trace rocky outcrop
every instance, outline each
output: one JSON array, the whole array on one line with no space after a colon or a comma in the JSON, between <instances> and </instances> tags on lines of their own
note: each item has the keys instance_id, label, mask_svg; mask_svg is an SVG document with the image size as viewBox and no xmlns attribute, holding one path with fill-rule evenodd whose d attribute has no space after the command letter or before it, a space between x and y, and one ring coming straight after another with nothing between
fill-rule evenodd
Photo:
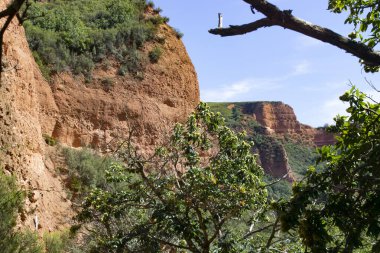
<instances>
[{"instance_id":1,"label":"rocky outcrop","mask_svg":"<svg viewBox=\"0 0 380 253\"><path fill-rule=\"evenodd\" d=\"M137 139L136 143L145 149L160 142L164 133L170 130L175 122L183 121L199 102L199 91L196 73L182 42L175 35L173 30L166 25L161 25L159 35L165 38L165 42L161 47L163 52L158 64L148 64L145 71L143 80L138 80L130 76L121 76L117 74L118 63L111 61L109 69L97 68L93 73L93 81L89 84L82 79L66 74L55 75L52 85L52 89L59 113L50 118L49 124L42 130L62 142L74 147L87 146L105 150L108 144L127 135L132 128ZM153 48L154 44L147 44L144 50L148 52Z\"/></svg>"},{"instance_id":2,"label":"rocky outcrop","mask_svg":"<svg viewBox=\"0 0 380 253\"><path fill-rule=\"evenodd\" d=\"M197 77L193 66L182 43L175 35L174 31L166 25L161 26L159 32L161 37L165 37L165 43L159 46L164 50L162 56L157 64L148 63L143 81L129 76L124 77L117 75L118 62L110 60L110 68L95 68L93 82L87 83L80 77L75 77L67 73L59 74L53 77L50 85L45 81L36 64L28 47L23 28L17 24L16 18L5 33L3 64L6 70L1 76L0 93L0 146L1 164L5 171L16 176L23 188L28 191L25 207L20 216L20 225L34 227L34 218L39 219L39 232L60 229L66 226L74 214L71 203L67 197L61 179L56 176L55 151L44 143L43 135L53 136L62 143L73 147L88 146L105 151L109 146L127 135L128 131L133 129L137 145L142 149L148 149L162 140L166 133L177 121L184 121L199 101L199 91ZM144 49L147 53L156 45L146 44ZM1 1L0 8L1 10L10 1Z\"/></svg>"},{"instance_id":3,"label":"rocky outcrop","mask_svg":"<svg viewBox=\"0 0 380 253\"><path fill-rule=\"evenodd\" d=\"M288 105L281 102L251 102L242 104L242 112L247 115L251 116L255 120L265 127L268 134L275 134L280 137L286 136L298 140L319 146L334 144L335 140L334 136L321 129L316 129L300 123L297 119L293 109Z\"/></svg>"},{"instance_id":4,"label":"rocky outcrop","mask_svg":"<svg viewBox=\"0 0 380 253\"><path fill-rule=\"evenodd\" d=\"M267 138L269 143L256 145L256 153L258 153L258 162L263 168L266 173L276 178L284 178L290 182L294 182L295 178L288 163L288 159L286 151L282 145L274 139Z\"/></svg>"}]
</instances>

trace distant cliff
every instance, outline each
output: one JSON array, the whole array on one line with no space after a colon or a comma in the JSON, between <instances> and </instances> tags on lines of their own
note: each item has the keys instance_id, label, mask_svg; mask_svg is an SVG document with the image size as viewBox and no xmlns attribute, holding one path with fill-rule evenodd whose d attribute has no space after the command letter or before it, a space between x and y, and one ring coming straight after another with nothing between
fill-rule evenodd
<instances>
[{"instance_id":1,"label":"distant cliff","mask_svg":"<svg viewBox=\"0 0 380 253\"><path fill-rule=\"evenodd\" d=\"M333 135L328 133L321 129L316 129L304 124L301 124L297 119L293 109L288 105L281 102L253 102L249 103L240 103L238 104L241 108L243 114L255 120L267 129L268 134L275 134L280 137L284 136L288 136L294 139L299 139L307 143L311 143L317 146L329 145L334 143L334 139Z\"/></svg>"},{"instance_id":2,"label":"distant cliff","mask_svg":"<svg viewBox=\"0 0 380 253\"><path fill-rule=\"evenodd\" d=\"M259 154L259 158L260 162L267 173L275 177L281 177L287 174L286 178L290 181L302 177L308 167L314 163L315 155L314 151L316 147L333 144L336 141L333 135L324 131L323 129L316 129L300 123L297 119L292 108L288 105L281 102L241 102L237 103L210 103L213 110L221 112L226 118L228 125L238 131L246 131L250 139L254 141L255 145L255 152Z\"/></svg>"}]
</instances>

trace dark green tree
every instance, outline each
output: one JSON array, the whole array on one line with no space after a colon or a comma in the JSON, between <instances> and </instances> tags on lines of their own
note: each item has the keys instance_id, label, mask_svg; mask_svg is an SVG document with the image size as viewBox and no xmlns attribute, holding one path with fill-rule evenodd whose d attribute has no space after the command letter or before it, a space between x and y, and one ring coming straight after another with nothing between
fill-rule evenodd
<instances>
[{"instance_id":1,"label":"dark green tree","mask_svg":"<svg viewBox=\"0 0 380 253\"><path fill-rule=\"evenodd\" d=\"M335 125L328 128L337 135L337 142L335 146L325 146L319 150L320 157L318 162L325 163L324 169L318 171L311 167L304 181L294 184L292 199L288 202L277 205L280 214L282 227L285 231L294 227L299 227L299 234L306 246L313 252L352 252L356 249L364 248L366 252L370 251L375 252L380 251L380 159L380 105L367 97L353 87L350 91L341 96L341 100L350 103L347 111L351 116L339 116L335 118Z\"/></svg>"},{"instance_id":2,"label":"dark green tree","mask_svg":"<svg viewBox=\"0 0 380 253\"><path fill-rule=\"evenodd\" d=\"M96 230L93 234L96 244L96 249L102 252L160 252L165 249L174 248L188 252L243 252L242 240L248 240L250 226L261 221L267 205L267 192L262 180L263 171L251 153L251 144L245 140L244 134L236 134L224 125L224 119L218 114L211 113L205 104L201 103L195 112L190 116L186 125L177 124L169 143L157 149L151 157L140 156L129 142L121 156L124 163L116 164L109 169L107 179L111 188L105 189L95 188L85 200L79 219L90 223L89 227Z\"/></svg>"}]
</instances>

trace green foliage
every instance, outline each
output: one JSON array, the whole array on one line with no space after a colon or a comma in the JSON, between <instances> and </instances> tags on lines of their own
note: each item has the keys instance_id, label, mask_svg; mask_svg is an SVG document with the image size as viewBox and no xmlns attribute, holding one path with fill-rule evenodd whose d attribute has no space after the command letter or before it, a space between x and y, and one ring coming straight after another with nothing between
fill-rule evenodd
<instances>
[{"instance_id":1,"label":"green foliage","mask_svg":"<svg viewBox=\"0 0 380 253\"><path fill-rule=\"evenodd\" d=\"M79 247L78 242L74 236L74 232L73 234L72 231L66 230L62 230L64 231L57 231L45 233L42 238L44 243L44 252L49 253L83 253L86 251L82 251Z\"/></svg>"},{"instance_id":2,"label":"green foliage","mask_svg":"<svg viewBox=\"0 0 380 253\"><path fill-rule=\"evenodd\" d=\"M145 1L141 0L98 0L90 1L74 0L70 1L54 0L33 3L29 10L29 15L34 18L25 22L26 31L29 44L37 61L45 76L64 71L70 71L76 75L83 74L87 79L91 79L91 74L95 64L100 62L106 57L113 56L123 64L131 60L139 60L134 56L145 42L154 39L155 24L142 18L145 7ZM136 74L135 66L130 73Z\"/></svg>"},{"instance_id":3,"label":"green foliage","mask_svg":"<svg viewBox=\"0 0 380 253\"><path fill-rule=\"evenodd\" d=\"M149 158L138 155L130 142L119 156L124 160L124 164L113 164L107 171L107 184L92 190L84 202L82 211L78 218L85 222L89 222L92 232L96 226L96 232L91 235L97 252L161 252L162 248L172 247L192 252L244 252L243 245L238 242L248 231L252 221L260 221L266 208L267 192L262 181L263 173L261 167L257 165L254 157L251 153L251 146L243 134L236 134L225 126L224 119L218 114L212 113L203 102L189 118L186 125L177 124L167 145L157 148L155 153ZM120 183L125 185L117 191L110 189L108 183ZM244 222L240 222L238 230L232 224L244 216Z\"/></svg>"},{"instance_id":4,"label":"green foliage","mask_svg":"<svg viewBox=\"0 0 380 253\"><path fill-rule=\"evenodd\" d=\"M284 180L278 181L278 179L273 178L269 175L265 175L265 182L269 185L271 186L267 187L269 199L272 200L277 201L281 199L289 199L291 196L292 191L291 190L291 185L288 181Z\"/></svg>"},{"instance_id":5,"label":"green foliage","mask_svg":"<svg viewBox=\"0 0 380 253\"><path fill-rule=\"evenodd\" d=\"M101 82L104 90L108 92L109 91L113 88L114 84L114 81L110 78L104 78Z\"/></svg>"},{"instance_id":6,"label":"green foliage","mask_svg":"<svg viewBox=\"0 0 380 253\"><path fill-rule=\"evenodd\" d=\"M296 142L289 139L284 141L283 145L286 151L287 156L289 165L292 171L295 175L296 179L300 180L306 175L308 167L315 165L317 158L319 157L317 153L316 148L303 143ZM322 164L317 167L320 168Z\"/></svg>"},{"instance_id":7,"label":"green foliage","mask_svg":"<svg viewBox=\"0 0 380 253\"><path fill-rule=\"evenodd\" d=\"M136 51L130 51L126 57L128 58L121 64L121 65L118 71L118 74L123 76L127 73L131 73L132 74L136 77L140 76L143 72L146 60L145 56L139 51L135 50Z\"/></svg>"},{"instance_id":8,"label":"green foliage","mask_svg":"<svg viewBox=\"0 0 380 253\"><path fill-rule=\"evenodd\" d=\"M65 249L69 240L69 237L67 233L57 232L53 232L51 233L45 233L43 236L43 240L45 244L45 248L46 252L51 253L61 253L65 252Z\"/></svg>"},{"instance_id":9,"label":"green foliage","mask_svg":"<svg viewBox=\"0 0 380 253\"><path fill-rule=\"evenodd\" d=\"M337 144L333 146L325 146L318 150L320 157L318 161L326 163L325 168L318 170L310 168L304 180L293 187L293 197L289 202L276 206L281 214L282 226L284 230L297 227L304 244L314 252L353 252L357 249L368 248L372 247L372 252L377 252L380 244L380 200L379 196L380 186L378 180L380 176L379 168L380 164L380 105L371 101L362 93L353 87L350 91L341 96L341 100L350 103L347 111L351 116L339 116L335 118L335 125L328 128L337 134Z\"/></svg>"},{"instance_id":10,"label":"green foliage","mask_svg":"<svg viewBox=\"0 0 380 253\"><path fill-rule=\"evenodd\" d=\"M226 118L226 125L236 131L241 131L243 130L247 132L247 138L255 143L254 150L255 152L260 154L260 157L263 162L277 155L282 155L283 147L285 147L291 168L293 169L293 165L297 165L296 170L299 169L299 173L306 172L308 166L314 164L306 158L308 154L298 153L298 151L312 149L301 144L298 145L294 144L297 148L296 150L289 150L289 155L287 147L292 148L290 145L286 146L283 142L274 137L264 134L265 130L257 121L243 116L242 109L246 104L246 102L238 102L240 103L235 103L231 110L228 107L229 103L210 103L210 108L215 112L219 112ZM280 181L268 187L269 199L277 200L281 198L288 199L291 194L291 184L287 181ZM265 181L269 184L275 181L270 175L265 175ZM302 159L308 160L305 163Z\"/></svg>"},{"instance_id":11,"label":"green foliage","mask_svg":"<svg viewBox=\"0 0 380 253\"><path fill-rule=\"evenodd\" d=\"M68 177L68 188L72 191L77 195L81 195L86 193L92 187L105 187L106 183L106 169L110 167L112 160L108 157L102 157L96 154L92 151L88 149L74 150L76 149L65 148L63 151L68 169L67 175Z\"/></svg>"},{"instance_id":12,"label":"green foliage","mask_svg":"<svg viewBox=\"0 0 380 253\"><path fill-rule=\"evenodd\" d=\"M47 135L48 134L43 134L43 137L45 141L45 143L49 145L50 146L55 146L57 144L57 140L51 136Z\"/></svg>"},{"instance_id":13,"label":"green foliage","mask_svg":"<svg viewBox=\"0 0 380 253\"><path fill-rule=\"evenodd\" d=\"M162 54L163 53L161 48L156 46L153 50L149 52L149 56L151 63L157 63L159 60Z\"/></svg>"},{"instance_id":14,"label":"green foliage","mask_svg":"<svg viewBox=\"0 0 380 253\"><path fill-rule=\"evenodd\" d=\"M380 38L380 2L376 0L357 1L355 0L329 0L329 9L336 13L340 13L347 10L349 14L345 22L354 25L354 31L348 35L352 40L358 40L366 44L368 47L373 48L380 43ZM373 72L379 70L379 66L373 67L369 66L365 66L365 70Z\"/></svg>"},{"instance_id":15,"label":"green foliage","mask_svg":"<svg viewBox=\"0 0 380 253\"><path fill-rule=\"evenodd\" d=\"M42 247L39 245L37 235L29 231L19 232L15 230L17 214L22 207L24 198L24 193L18 189L16 181L13 177L7 176L6 177L0 168L0 237L0 248L2 253L12 253L16 252L23 253L42 253Z\"/></svg>"}]
</instances>

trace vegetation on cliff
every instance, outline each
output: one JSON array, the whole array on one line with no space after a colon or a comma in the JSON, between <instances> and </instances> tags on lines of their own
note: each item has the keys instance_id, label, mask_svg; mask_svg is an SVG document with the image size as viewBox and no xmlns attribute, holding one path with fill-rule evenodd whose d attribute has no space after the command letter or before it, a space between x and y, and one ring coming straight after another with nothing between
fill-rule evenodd
<instances>
[{"instance_id":1,"label":"vegetation on cliff","mask_svg":"<svg viewBox=\"0 0 380 253\"><path fill-rule=\"evenodd\" d=\"M292 137L287 134L279 134L277 135L269 134L265 128L250 115L244 113L243 108L252 104L273 103L274 107L278 102L240 102L236 103L208 103L214 112L220 112L226 119L226 124L235 131L246 131L248 138L254 142L254 152L258 153L263 163L273 157L281 161L284 165L288 165L291 171L297 179L301 179L306 173L308 167L315 164L317 154L315 146L298 136ZM280 154L285 151L285 155ZM272 170L276 170L276 168L272 168Z\"/></svg>"},{"instance_id":2,"label":"vegetation on cliff","mask_svg":"<svg viewBox=\"0 0 380 253\"><path fill-rule=\"evenodd\" d=\"M91 73L96 64L111 58L120 62L120 74L130 73L137 76L143 71L147 56L141 50L145 42L154 40L157 26L166 20L156 14L147 19L144 14L147 8L145 0L132 1L106 0L97 0L89 2L79 0L69 1L54 0L46 2L37 2L31 5L28 10L28 16L33 17L24 22L28 41L36 60L45 76L64 71L71 71L74 75L83 74L87 78L91 78ZM156 53L155 61L159 60Z\"/></svg>"},{"instance_id":3,"label":"vegetation on cliff","mask_svg":"<svg viewBox=\"0 0 380 253\"><path fill-rule=\"evenodd\" d=\"M0 248L2 253L12 253L16 252L23 253L42 253L42 248L40 245L36 234L28 231L21 232L16 230L16 224L17 216L23 207L23 202L25 195L19 188L14 177L6 176L3 172L1 167L0 169L0 239Z\"/></svg>"}]
</instances>

